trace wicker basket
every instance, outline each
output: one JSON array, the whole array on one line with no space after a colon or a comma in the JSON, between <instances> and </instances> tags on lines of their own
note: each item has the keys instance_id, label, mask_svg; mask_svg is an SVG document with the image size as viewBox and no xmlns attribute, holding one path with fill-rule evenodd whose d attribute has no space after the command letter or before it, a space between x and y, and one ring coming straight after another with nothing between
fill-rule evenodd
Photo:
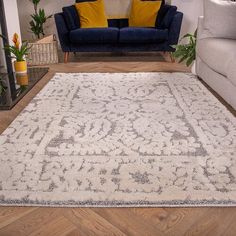
<instances>
[{"instance_id":1,"label":"wicker basket","mask_svg":"<svg viewBox=\"0 0 236 236\"><path fill-rule=\"evenodd\" d=\"M45 37L42 39L35 42L29 43L30 48L29 53L27 57L27 61L29 66L36 65L42 65L53 64L58 63L58 44L55 35L52 35Z\"/></svg>"}]
</instances>

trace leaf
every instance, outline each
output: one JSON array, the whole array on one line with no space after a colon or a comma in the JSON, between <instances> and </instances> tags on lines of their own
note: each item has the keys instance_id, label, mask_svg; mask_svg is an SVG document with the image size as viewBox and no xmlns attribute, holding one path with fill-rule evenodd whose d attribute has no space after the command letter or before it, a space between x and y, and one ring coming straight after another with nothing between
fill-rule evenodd
<instances>
[{"instance_id":1,"label":"leaf","mask_svg":"<svg viewBox=\"0 0 236 236\"><path fill-rule=\"evenodd\" d=\"M194 59L195 58L191 57L186 61L186 64L188 67L193 63Z\"/></svg>"},{"instance_id":2,"label":"leaf","mask_svg":"<svg viewBox=\"0 0 236 236\"><path fill-rule=\"evenodd\" d=\"M188 57L187 53L186 55L183 56L179 61L179 63L181 63L187 59Z\"/></svg>"}]
</instances>

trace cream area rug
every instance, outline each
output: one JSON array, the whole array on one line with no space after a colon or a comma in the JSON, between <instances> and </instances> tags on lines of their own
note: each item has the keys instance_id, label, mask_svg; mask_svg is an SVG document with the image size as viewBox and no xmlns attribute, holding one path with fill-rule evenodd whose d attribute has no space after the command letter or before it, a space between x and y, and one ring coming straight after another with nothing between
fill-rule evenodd
<instances>
[{"instance_id":1,"label":"cream area rug","mask_svg":"<svg viewBox=\"0 0 236 236\"><path fill-rule=\"evenodd\" d=\"M86 73L84 74L57 74L31 102L0 137L0 205L16 205L67 206L126 207L135 206L139 207L164 206L236 206L236 119L192 74L176 73Z\"/></svg>"}]
</instances>

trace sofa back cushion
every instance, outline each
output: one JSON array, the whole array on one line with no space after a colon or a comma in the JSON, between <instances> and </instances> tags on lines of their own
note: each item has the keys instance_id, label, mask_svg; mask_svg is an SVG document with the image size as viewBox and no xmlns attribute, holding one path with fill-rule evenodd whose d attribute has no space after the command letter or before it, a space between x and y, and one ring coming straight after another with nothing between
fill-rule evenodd
<instances>
[{"instance_id":1,"label":"sofa back cushion","mask_svg":"<svg viewBox=\"0 0 236 236\"><path fill-rule=\"evenodd\" d=\"M209 31L210 35L213 37L225 38L232 39L236 39L236 2L233 2L229 0L205 0L204 3L204 28Z\"/></svg>"},{"instance_id":2,"label":"sofa back cushion","mask_svg":"<svg viewBox=\"0 0 236 236\"><path fill-rule=\"evenodd\" d=\"M113 27L120 28L128 27L129 26L129 22L127 18L123 18L125 19L108 19L108 23L109 27Z\"/></svg>"},{"instance_id":3,"label":"sofa back cushion","mask_svg":"<svg viewBox=\"0 0 236 236\"><path fill-rule=\"evenodd\" d=\"M80 28L80 20L76 9L74 5L66 7L63 7L62 11L63 9L63 15L66 23L69 30L73 30L79 28Z\"/></svg>"}]
</instances>

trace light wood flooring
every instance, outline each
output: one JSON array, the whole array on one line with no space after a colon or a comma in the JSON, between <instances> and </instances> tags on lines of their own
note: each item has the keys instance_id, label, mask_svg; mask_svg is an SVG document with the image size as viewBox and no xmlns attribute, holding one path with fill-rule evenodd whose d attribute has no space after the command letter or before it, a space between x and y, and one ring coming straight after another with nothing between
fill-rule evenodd
<instances>
[{"instance_id":1,"label":"light wood flooring","mask_svg":"<svg viewBox=\"0 0 236 236\"><path fill-rule=\"evenodd\" d=\"M108 208L50 208L28 207L0 207L0 236L34 236L38 235L45 236L80 236L105 235L109 236L113 235L146 236L180 236L184 235L193 236L236 236L236 208L126 208L122 209ZM76 62L65 64L50 65L50 72L10 111L0 112L0 133L4 131L13 120L30 101L45 85L52 77L55 72L133 72L166 71L170 72L175 71L189 71L185 66L174 63L166 62L157 56L148 54L143 56L131 55L125 57L121 56L82 56L69 59ZM235 114L232 108L228 106L229 110Z\"/></svg>"}]
</instances>

